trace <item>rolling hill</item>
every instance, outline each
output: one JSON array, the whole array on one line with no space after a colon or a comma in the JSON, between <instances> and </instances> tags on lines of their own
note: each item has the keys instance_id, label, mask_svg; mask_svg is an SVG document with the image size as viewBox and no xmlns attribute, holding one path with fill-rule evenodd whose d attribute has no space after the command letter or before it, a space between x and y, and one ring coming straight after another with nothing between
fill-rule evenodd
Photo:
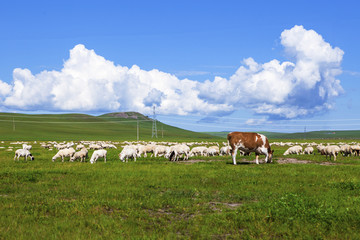
<instances>
[{"instance_id":1,"label":"rolling hill","mask_svg":"<svg viewBox=\"0 0 360 240\"><path fill-rule=\"evenodd\" d=\"M221 138L203 133L193 132L167 125L157 121L158 138L152 138L152 119L136 112L120 112L118 113L112 113L96 116L81 114L27 114L5 113L0 113L0 140L9 140L13 141L22 140L103 140L132 141L137 140L137 133L139 136L139 140L175 141L200 140L221 140Z\"/></svg>"}]
</instances>

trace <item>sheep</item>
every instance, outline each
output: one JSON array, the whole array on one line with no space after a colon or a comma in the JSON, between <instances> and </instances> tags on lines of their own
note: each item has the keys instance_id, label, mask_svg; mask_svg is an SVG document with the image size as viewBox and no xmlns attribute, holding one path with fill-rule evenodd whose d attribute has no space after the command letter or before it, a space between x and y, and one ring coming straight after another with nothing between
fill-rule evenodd
<instances>
[{"instance_id":1,"label":"sheep","mask_svg":"<svg viewBox=\"0 0 360 240\"><path fill-rule=\"evenodd\" d=\"M28 157L30 157L31 160L34 160L34 158L30 152L29 150L25 149L17 149L15 152L14 161L15 161L17 157L18 162L20 157L24 157L24 158L26 162Z\"/></svg>"},{"instance_id":2,"label":"sheep","mask_svg":"<svg viewBox=\"0 0 360 240\"><path fill-rule=\"evenodd\" d=\"M298 145L294 146L293 146L287 149L283 155L295 154L299 155L302 151L302 147Z\"/></svg>"},{"instance_id":3,"label":"sheep","mask_svg":"<svg viewBox=\"0 0 360 240\"><path fill-rule=\"evenodd\" d=\"M182 155L184 156L184 160L187 160L189 156L190 148L186 145L182 144L178 144L171 147L170 148L165 157L168 158L169 158L170 161L178 161L181 154Z\"/></svg>"},{"instance_id":4,"label":"sheep","mask_svg":"<svg viewBox=\"0 0 360 240\"><path fill-rule=\"evenodd\" d=\"M167 151L168 151L170 147L162 145L157 145L156 147L155 145L154 151L154 155L155 157L160 156L161 156L165 155Z\"/></svg>"},{"instance_id":5,"label":"sheep","mask_svg":"<svg viewBox=\"0 0 360 240\"><path fill-rule=\"evenodd\" d=\"M334 161L336 161L336 157L340 151L340 147L339 147L335 145L329 145L331 146L326 146L324 149L324 155L326 155L326 160L328 155L329 157L330 155L330 159L331 161L331 156L335 157L334 158Z\"/></svg>"},{"instance_id":6,"label":"sheep","mask_svg":"<svg viewBox=\"0 0 360 240\"><path fill-rule=\"evenodd\" d=\"M65 149L68 147L64 144L57 144L53 146L59 150Z\"/></svg>"},{"instance_id":7,"label":"sheep","mask_svg":"<svg viewBox=\"0 0 360 240\"><path fill-rule=\"evenodd\" d=\"M310 155L314 153L314 148L310 146L309 146L305 148L303 152L303 154L309 154Z\"/></svg>"},{"instance_id":8,"label":"sheep","mask_svg":"<svg viewBox=\"0 0 360 240\"><path fill-rule=\"evenodd\" d=\"M219 153L216 149L212 148L207 148L205 152L206 156L214 156L219 154Z\"/></svg>"},{"instance_id":9,"label":"sheep","mask_svg":"<svg viewBox=\"0 0 360 240\"><path fill-rule=\"evenodd\" d=\"M119 155L120 160L123 162L125 162L125 158L127 163L128 162L128 158L133 158L135 162L136 161L137 149L132 146L125 146Z\"/></svg>"},{"instance_id":10,"label":"sheep","mask_svg":"<svg viewBox=\"0 0 360 240\"><path fill-rule=\"evenodd\" d=\"M62 158L62 162L64 162L64 158L67 157L71 158L75 153L75 150L72 148L68 148L66 149L62 149L60 150L53 156L52 161L54 162L57 158L61 157Z\"/></svg>"},{"instance_id":11,"label":"sheep","mask_svg":"<svg viewBox=\"0 0 360 240\"><path fill-rule=\"evenodd\" d=\"M320 144L321 145L319 145L316 147L318 151L321 155L325 155L324 150L325 146L324 146Z\"/></svg>"},{"instance_id":12,"label":"sheep","mask_svg":"<svg viewBox=\"0 0 360 240\"><path fill-rule=\"evenodd\" d=\"M31 145L23 144L22 145L23 149L27 150L31 150L32 148L32 146Z\"/></svg>"},{"instance_id":13,"label":"sheep","mask_svg":"<svg viewBox=\"0 0 360 240\"><path fill-rule=\"evenodd\" d=\"M146 145L142 145L138 146L138 157L141 157L141 153L142 154L145 156L143 157L147 157L147 153L153 153L156 146L157 145L152 144L148 144Z\"/></svg>"},{"instance_id":14,"label":"sheep","mask_svg":"<svg viewBox=\"0 0 360 240\"><path fill-rule=\"evenodd\" d=\"M206 147L200 146L198 147L196 147L192 148L190 152L189 153L189 157L196 156L204 156L207 149Z\"/></svg>"},{"instance_id":15,"label":"sheep","mask_svg":"<svg viewBox=\"0 0 360 240\"><path fill-rule=\"evenodd\" d=\"M76 150L81 150L82 149L86 147L82 144L79 144L76 146Z\"/></svg>"},{"instance_id":16,"label":"sheep","mask_svg":"<svg viewBox=\"0 0 360 240\"><path fill-rule=\"evenodd\" d=\"M351 145L351 151L353 155L358 156L360 155L360 145Z\"/></svg>"},{"instance_id":17,"label":"sheep","mask_svg":"<svg viewBox=\"0 0 360 240\"><path fill-rule=\"evenodd\" d=\"M342 156L346 156L351 155L351 146L347 144L343 145L341 145L340 148L340 153L344 155Z\"/></svg>"},{"instance_id":18,"label":"sheep","mask_svg":"<svg viewBox=\"0 0 360 240\"><path fill-rule=\"evenodd\" d=\"M104 158L104 162L106 163L106 159L107 151L105 149L101 149L99 150L95 150L92 155L90 161L91 165L92 164L96 162L98 158Z\"/></svg>"},{"instance_id":19,"label":"sheep","mask_svg":"<svg viewBox=\"0 0 360 240\"><path fill-rule=\"evenodd\" d=\"M79 152L75 152L75 153L70 159L71 162L73 162L77 159L80 159L80 162L85 162L87 157L88 157L88 150L86 148L82 148Z\"/></svg>"},{"instance_id":20,"label":"sheep","mask_svg":"<svg viewBox=\"0 0 360 240\"><path fill-rule=\"evenodd\" d=\"M220 148L220 152L219 155L221 156L226 155L230 155L230 146L225 146Z\"/></svg>"},{"instance_id":21,"label":"sheep","mask_svg":"<svg viewBox=\"0 0 360 240\"><path fill-rule=\"evenodd\" d=\"M90 144L89 147L89 149L99 150L102 149L102 146L101 146L97 144Z\"/></svg>"}]
</instances>

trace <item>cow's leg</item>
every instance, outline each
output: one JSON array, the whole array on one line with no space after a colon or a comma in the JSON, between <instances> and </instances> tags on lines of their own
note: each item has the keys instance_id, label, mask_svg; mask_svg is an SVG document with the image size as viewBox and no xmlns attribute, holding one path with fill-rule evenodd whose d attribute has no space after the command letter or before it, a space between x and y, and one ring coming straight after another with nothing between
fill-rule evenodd
<instances>
[{"instance_id":1,"label":"cow's leg","mask_svg":"<svg viewBox=\"0 0 360 240\"><path fill-rule=\"evenodd\" d=\"M237 148L236 148L234 149L233 149L231 153L232 155L233 164L236 165L237 164L236 161Z\"/></svg>"},{"instance_id":2,"label":"cow's leg","mask_svg":"<svg viewBox=\"0 0 360 240\"><path fill-rule=\"evenodd\" d=\"M259 155L260 154L256 154L256 164L259 164L259 159L258 161Z\"/></svg>"}]
</instances>

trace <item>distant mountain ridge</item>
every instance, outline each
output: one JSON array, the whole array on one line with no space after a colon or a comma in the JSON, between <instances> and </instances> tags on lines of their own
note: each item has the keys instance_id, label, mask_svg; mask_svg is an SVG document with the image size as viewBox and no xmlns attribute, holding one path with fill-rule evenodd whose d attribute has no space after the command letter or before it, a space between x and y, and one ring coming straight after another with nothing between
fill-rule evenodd
<instances>
[{"instance_id":1,"label":"distant mountain ridge","mask_svg":"<svg viewBox=\"0 0 360 240\"><path fill-rule=\"evenodd\" d=\"M115 112L113 113L109 113L101 115L98 117L105 118L121 118L128 119L145 120L153 120L148 117L143 115L143 114L136 112Z\"/></svg>"}]
</instances>

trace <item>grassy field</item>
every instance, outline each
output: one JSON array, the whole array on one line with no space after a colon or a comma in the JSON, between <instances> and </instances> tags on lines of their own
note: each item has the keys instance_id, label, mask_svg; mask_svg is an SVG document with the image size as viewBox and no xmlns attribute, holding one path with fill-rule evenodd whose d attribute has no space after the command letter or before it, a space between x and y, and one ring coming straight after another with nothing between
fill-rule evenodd
<instances>
[{"instance_id":1,"label":"grassy field","mask_svg":"<svg viewBox=\"0 0 360 240\"><path fill-rule=\"evenodd\" d=\"M324 156L317 155L305 156L286 156L300 160L307 160L311 162L307 164L279 164L287 147L275 147L274 164L253 165L254 156L238 157L238 165L232 165L229 156L223 157L194 158L189 161L170 162L163 158L140 158L135 162L121 163L118 158L119 149L108 149L108 160L105 164L101 159L95 164L75 162L52 162L51 158L56 152L40 148L39 144L32 143L35 160L14 162L13 151L5 151L10 146L21 147L6 141L0 145L6 148L0 150L0 208L1 214L0 239L206 239L360 239L360 158L339 156L336 165L320 165L327 162Z\"/></svg>"},{"instance_id":2,"label":"grassy field","mask_svg":"<svg viewBox=\"0 0 360 240\"><path fill-rule=\"evenodd\" d=\"M64 140L105 140L130 141L137 140L137 133L139 136L139 140L143 140L147 141L152 140L152 120L138 113L115 113L98 116L94 116L82 114L48 114L35 115L7 113L0 113L0 140L5 140L16 141L20 140L29 141L55 140L59 141ZM211 135L189 131L164 124L157 121L158 136L158 140L175 141L206 140L214 140L219 138ZM130 118L125 116L130 114Z\"/></svg>"}]
</instances>

